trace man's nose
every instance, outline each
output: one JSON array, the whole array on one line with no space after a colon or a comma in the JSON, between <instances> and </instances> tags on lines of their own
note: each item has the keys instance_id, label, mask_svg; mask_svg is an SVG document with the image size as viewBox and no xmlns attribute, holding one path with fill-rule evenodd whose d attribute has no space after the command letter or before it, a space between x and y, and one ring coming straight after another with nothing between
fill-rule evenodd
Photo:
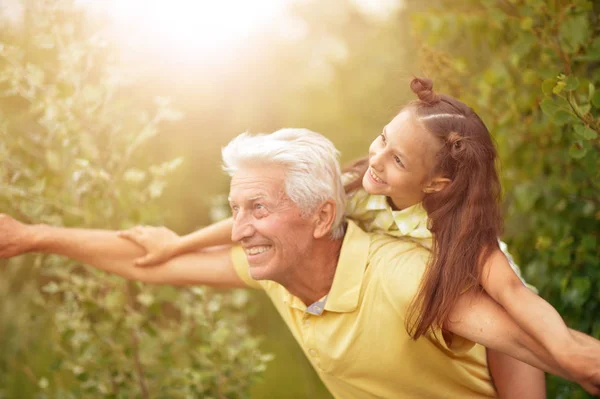
<instances>
[{"instance_id":1,"label":"man's nose","mask_svg":"<svg viewBox=\"0 0 600 399\"><path fill-rule=\"evenodd\" d=\"M240 242L244 239L251 237L255 234L255 229L252 223L251 217L244 212L240 212L234 217L233 222L232 233L231 237L232 241L236 242Z\"/></svg>"}]
</instances>

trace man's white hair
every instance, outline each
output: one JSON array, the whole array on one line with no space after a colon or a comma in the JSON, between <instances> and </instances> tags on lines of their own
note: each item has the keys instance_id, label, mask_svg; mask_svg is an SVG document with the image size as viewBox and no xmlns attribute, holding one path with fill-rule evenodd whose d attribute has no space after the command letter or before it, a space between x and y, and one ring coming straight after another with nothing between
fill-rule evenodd
<instances>
[{"instance_id":1,"label":"man's white hair","mask_svg":"<svg viewBox=\"0 0 600 399\"><path fill-rule=\"evenodd\" d=\"M223 168L231 177L240 169L256 166L274 164L285 168L285 194L307 215L312 214L320 204L328 200L334 200L336 204L336 217L331 230L331 237L335 239L343 237L344 231L343 223L346 197L342 182L339 161L339 152L330 140L319 134L307 129L285 128L270 134L254 134L244 133L231 140L227 146L222 149Z\"/></svg>"}]
</instances>

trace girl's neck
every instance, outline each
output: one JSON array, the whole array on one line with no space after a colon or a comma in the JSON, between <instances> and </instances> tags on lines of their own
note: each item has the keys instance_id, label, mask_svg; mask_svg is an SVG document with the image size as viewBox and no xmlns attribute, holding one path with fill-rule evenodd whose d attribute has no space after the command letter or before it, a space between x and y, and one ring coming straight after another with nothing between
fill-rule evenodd
<instances>
[{"instance_id":1,"label":"girl's neck","mask_svg":"<svg viewBox=\"0 0 600 399\"><path fill-rule=\"evenodd\" d=\"M411 204L399 206L391 197L386 197L387 202L393 211L400 211L408 208L412 206L417 204L418 202Z\"/></svg>"}]
</instances>

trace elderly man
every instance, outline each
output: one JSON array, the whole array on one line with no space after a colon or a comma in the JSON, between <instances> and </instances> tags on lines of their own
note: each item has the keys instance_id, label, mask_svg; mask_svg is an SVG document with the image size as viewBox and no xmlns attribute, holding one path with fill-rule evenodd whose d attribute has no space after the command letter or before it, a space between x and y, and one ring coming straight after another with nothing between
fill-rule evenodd
<instances>
[{"instance_id":1,"label":"elderly man","mask_svg":"<svg viewBox=\"0 0 600 399\"><path fill-rule=\"evenodd\" d=\"M30 251L60 254L127 278L150 283L189 285L201 284L222 287L254 287L263 289L271 299L325 384L336 398L375 398L496 397L487 368L484 349L475 342L503 352L545 370L581 382L592 392L600 374L596 368L586 375L572 374L568 365L557 365L524 334L499 306L486 295L468 292L461 296L443 333L412 341L405 328L406 310L417 290L429 253L416 244L382 235L365 233L352 223L343 220L344 197L336 151L331 142L319 135L305 130L286 129L270 135L240 135L223 150L224 167L232 176L229 198L234 220L232 239L242 245L229 248L213 248L179 256L156 267L140 268L133 266L133 260L143 254L140 248L110 231L60 228L41 225L24 225L7 216L0 217L0 256L7 257Z\"/></svg>"}]
</instances>

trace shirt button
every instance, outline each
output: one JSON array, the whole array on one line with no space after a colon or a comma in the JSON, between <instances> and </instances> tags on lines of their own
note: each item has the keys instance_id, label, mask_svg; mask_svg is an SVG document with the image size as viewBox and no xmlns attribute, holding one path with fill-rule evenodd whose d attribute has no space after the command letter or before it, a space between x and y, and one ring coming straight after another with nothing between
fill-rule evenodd
<instances>
[{"instance_id":1,"label":"shirt button","mask_svg":"<svg viewBox=\"0 0 600 399\"><path fill-rule=\"evenodd\" d=\"M304 326L307 327L309 327L311 323L310 322L309 320L305 320L304 322Z\"/></svg>"},{"instance_id":2,"label":"shirt button","mask_svg":"<svg viewBox=\"0 0 600 399\"><path fill-rule=\"evenodd\" d=\"M310 349L309 352L310 355L314 357L315 355L316 357L317 351L314 349Z\"/></svg>"}]
</instances>

